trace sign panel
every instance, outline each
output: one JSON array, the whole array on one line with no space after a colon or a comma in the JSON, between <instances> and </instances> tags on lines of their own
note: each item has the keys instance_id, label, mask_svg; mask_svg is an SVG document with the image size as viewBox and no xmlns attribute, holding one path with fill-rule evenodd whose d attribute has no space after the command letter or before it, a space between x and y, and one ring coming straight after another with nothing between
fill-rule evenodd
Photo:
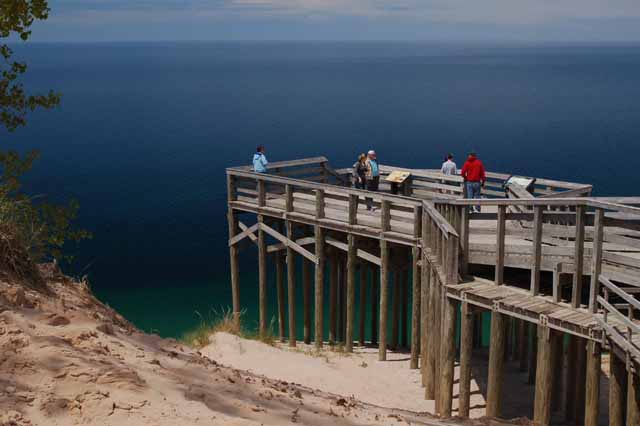
<instances>
[{"instance_id":1,"label":"sign panel","mask_svg":"<svg viewBox=\"0 0 640 426\"><path fill-rule=\"evenodd\" d=\"M400 184L404 182L410 175L410 172L398 171L393 171L387 176L385 180L388 182L396 183Z\"/></svg>"}]
</instances>

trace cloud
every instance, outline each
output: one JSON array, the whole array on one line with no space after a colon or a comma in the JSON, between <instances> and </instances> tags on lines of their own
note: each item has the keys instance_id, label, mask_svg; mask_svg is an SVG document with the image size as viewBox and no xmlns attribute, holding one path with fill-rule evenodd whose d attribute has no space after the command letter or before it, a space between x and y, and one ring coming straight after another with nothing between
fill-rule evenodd
<instances>
[{"instance_id":1,"label":"cloud","mask_svg":"<svg viewBox=\"0 0 640 426\"><path fill-rule=\"evenodd\" d=\"M87 35L82 39L167 39L288 38L407 39L456 39L460 38L529 39L553 38L563 40L640 40L640 0L49 0L52 11L50 18L43 26L43 39L75 39L79 33Z\"/></svg>"},{"instance_id":2,"label":"cloud","mask_svg":"<svg viewBox=\"0 0 640 426\"><path fill-rule=\"evenodd\" d=\"M635 18L640 17L640 1L636 0L420 0L60 0L52 2L53 13L60 16L67 15L106 13L110 14L127 13L147 13L151 15L166 15L167 13L212 16L243 15L253 18L278 15L287 16L339 16L352 17L423 20L442 22L460 22L524 24L567 19L600 19Z\"/></svg>"}]
</instances>

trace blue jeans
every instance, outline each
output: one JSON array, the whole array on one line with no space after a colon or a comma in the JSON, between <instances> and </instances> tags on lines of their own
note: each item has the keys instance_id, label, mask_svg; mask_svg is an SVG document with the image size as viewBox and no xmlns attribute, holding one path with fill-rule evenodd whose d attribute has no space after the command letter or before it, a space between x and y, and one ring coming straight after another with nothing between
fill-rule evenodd
<instances>
[{"instance_id":1,"label":"blue jeans","mask_svg":"<svg viewBox=\"0 0 640 426\"><path fill-rule=\"evenodd\" d=\"M471 199L480 199L481 197L481 183L479 182L466 182L467 195L466 198ZM478 206L474 206L477 211L480 212L480 205L476 205Z\"/></svg>"}]
</instances>

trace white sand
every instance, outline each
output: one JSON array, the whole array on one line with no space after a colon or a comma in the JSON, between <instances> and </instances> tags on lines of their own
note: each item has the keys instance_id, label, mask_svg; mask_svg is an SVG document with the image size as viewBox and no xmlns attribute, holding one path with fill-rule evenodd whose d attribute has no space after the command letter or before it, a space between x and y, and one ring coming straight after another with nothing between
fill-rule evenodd
<instances>
[{"instance_id":1,"label":"white sand","mask_svg":"<svg viewBox=\"0 0 640 426\"><path fill-rule=\"evenodd\" d=\"M287 359L281 357L283 377L271 380L243 371L224 367L175 341L139 332L116 313L96 300L86 286L63 279L58 282L50 282L48 290L19 292L23 287L0 282L0 426L56 425L61 426L86 425L95 426L284 425L292 423L315 425L395 425L403 423L438 426L429 416L371 406L350 398L343 399L289 382L300 382L291 369L303 374L309 369L301 364L291 366ZM253 355L277 364L278 355L272 348L264 347ZM357 371L372 372L369 368L355 367ZM377 383L371 392L381 392ZM325 361L304 357L319 364ZM351 392L338 392L348 396Z\"/></svg>"},{"instance_id":2,"label":"white sand","mask_svg":"<svg viewBox=\"0 0 640 426\"><path fill-rule=\"evenodd\" d=\"M275 347L257 341L244 339L225 333L219 333L211 337L211 344L202 350L202 354L223 364L272 378L278 378L331 393L346 396L352 396L361 401L384 407L396 408L418 412L434 412L434 401L425 400L419 370L410 370L409 365L409 354L389 351L387 361L379 362L377 348L356 347L353 354L349 355L327 349L319 353L311 346L298 343L296 350L280 344ZM485 402L476 382L472 381L472 413L472 417L479 417L483 415ZM454 395L458 394L458 368L456 365L455 374ZM454 403L454 410L457 410L457 399Z\"/></svg>"}]
</instances>

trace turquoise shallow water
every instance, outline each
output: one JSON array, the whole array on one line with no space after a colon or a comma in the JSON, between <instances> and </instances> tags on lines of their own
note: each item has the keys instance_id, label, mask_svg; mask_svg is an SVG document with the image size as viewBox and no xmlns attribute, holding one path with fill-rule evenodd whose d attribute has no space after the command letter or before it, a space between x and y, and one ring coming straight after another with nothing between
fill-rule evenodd
<instances>
[{"instance_id":1,"label":"turquoise shallow water","mask_svg":"<svg viewBox=\"0 0 640 426\"><path fill-rule=\"evenodd\" d=\"M449 150L459 159L470 149L477 150L489 169L593 183L598 194L635 194L640 144L640 46L505 46L410 43L242 43L63 44L35 44L16 51L31 64L27 82L32 88L54 88L64 94L62 106L55 111L33 114L29 126L13 135L0 135L10 146L41 149L44 156L28 179L29 190L55 198L77 198L81 204L80 224L94 233L94 240L83 243L68 271L78 276L88 274L96 294L144 329L175 337L199 322L199 316L230 305L224 167L248 162L257 143L265 144L270 160L326 155L338 168L352 164L356 153L375 147L383 162L419 168L437 167ZM242 298L248 324L257 324L256 254L250 251L242 255ZM275 291L270 292L270 305L275 313Z\"/></svg>"}]
</instances>

